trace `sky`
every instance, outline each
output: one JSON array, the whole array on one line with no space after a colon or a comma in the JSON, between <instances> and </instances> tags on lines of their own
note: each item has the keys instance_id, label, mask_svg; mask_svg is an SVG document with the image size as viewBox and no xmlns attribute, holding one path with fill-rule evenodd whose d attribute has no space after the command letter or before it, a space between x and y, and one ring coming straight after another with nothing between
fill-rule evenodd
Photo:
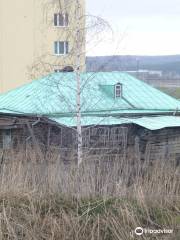
<instances>
[{"instance_id":1,"label":"sky","mask_svg":"<svg viewBox=\"0 0 180 240\"><path fill-rule=\"evenodd\" d=\"M180 54L180 0L86 0L87 13L91 15L100 16L108 22L113 30L108 29L101 33L103 41L102 40L94 44L94 47L88 45L87 49L88 51L88 55L101 55L99 56L108 55L169 55Z\"/></svg>"}]
</instances>

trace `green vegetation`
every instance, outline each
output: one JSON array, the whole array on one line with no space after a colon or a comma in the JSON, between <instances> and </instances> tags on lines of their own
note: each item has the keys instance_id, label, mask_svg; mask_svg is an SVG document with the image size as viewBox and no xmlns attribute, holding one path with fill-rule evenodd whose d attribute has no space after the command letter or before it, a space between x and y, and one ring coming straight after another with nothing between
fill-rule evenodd
<instances>
[{"instance_id":1,"label":"green vegetation","mask_svg":"<svg viewBox=\"0 0 180 240\"><path fill-rule=\"evenodd\" d=\"M180 99L180 87L159 87L158 89L168 94L169 95L178 99Z\"/></svg>"},{"instance_id":2,"label":"green vegetation","mask_svg":"<svg viewBox=\"0 0 180 240\"><path fill-rule=\"evenodd\" d=\"M131 232L133 235L133 239L137 239L137 235L133 234L133 230L138 226L151 229L174 229L174 234L151 234L143 235L144 239L166 239L177 240L179 236L178 229L179 224L178 219L178 210L175 208L180 207L177 205L173 208L170 203L153 204L144 200L143 202L129 199L119 200L119 198L113 200L109 199L90 200L82 201L75 199L71 199L71 207L69 207L69 199L62 199L60 195L39 196L37 200L30 194L19 195L4 195L1 199L0 211L1 213L1 239L48 239L89 240L95 239L106 240L114 240L118 239L127 240L131 239ZM178 204L178 202L173 203Z\"/></svg>"}]
</instances>

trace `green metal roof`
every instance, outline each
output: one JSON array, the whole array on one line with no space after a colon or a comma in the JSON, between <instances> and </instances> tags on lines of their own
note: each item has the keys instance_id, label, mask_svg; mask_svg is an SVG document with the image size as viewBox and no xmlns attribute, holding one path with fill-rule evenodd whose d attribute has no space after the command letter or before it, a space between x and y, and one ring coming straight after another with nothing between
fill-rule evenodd
<instances>
[{"instance_id":1,"label":"green metal roof","mask_svg":"<svg viewBox=\"0 0 180 240\"><path fill-rule=\"evenodd\" d=\"M180 127L180 117L170 116L161 116L157 117L151 117L131 118L125 118L105 117L82 117L82 125L85 126L97 125L101 126L108 125L112 125L131 124L135 124L143 127L150 130L157 130L165 128L174 127ZM76 125L76 118L67 117L65 118L50 118L51 120L63 125L70 127L75 127Z\"/></svg>"},{"instance_id":2,"label":"green metal roof","mask_svg":"<svg viewBox=\"0 0 180 240\"><path fill-rule=\"evenodd\" d=\"M143 127L152 130L156 130L171 127L180 127L180 117L172 116L162 116L158 117L145 117L134 119L132 119L133 123Z\"/></svg>"},{"instance_id":3,"label":"green metal roof","mask_svg":"<svg viewBox=\"0 0 180 240\"><path fill-rule=\"evenodd\" d=\"M110 115L124 113L129 114L133 114L162 113L178 111L180 107L180 103L179 101L135 78L126 73L116 72L101 72L97 73L83 73L81 76L81 98L82 106L81 110L84 116L89 115L101 115L105 114ZM74 73L54 73L38 80L35 80L30 83L1 95L0 96L0 113L31 114L45 115L51 117L56 115L64 117L68 116L75 115L76 111L76 82ZM118 83L121 83L123 90L123 98L115 98L113 92L113 86Z\"/></svg>"}]
</instances>

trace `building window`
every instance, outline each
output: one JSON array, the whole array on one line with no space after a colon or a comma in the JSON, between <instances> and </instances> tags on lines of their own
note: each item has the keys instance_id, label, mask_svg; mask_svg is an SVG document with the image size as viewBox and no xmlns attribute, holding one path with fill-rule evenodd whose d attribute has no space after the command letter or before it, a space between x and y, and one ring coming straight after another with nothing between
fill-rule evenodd
<instances>
[{"instance_id":1,"label":"building window","mask_svg":"<svg viewBox=\"0 0 180 240\"><path fill-rule=\"evenodd\" d=\"M119 83L118 82L115 86L115 98L121 98L122 96L122 85Z\"/></svg>"},{"instance_id":2,"label":"building window","mask_svg":"<svg viewBox=\"0 0 180 240\"><path fill-rule=\"evenodd\" d=\"M59 68L55 68L54 71L55 73L64 72L73 72L74 71L73 67L69 66L65 66L65 67L61 69Z\"/></svg>"},{"instance_id":3,"label":"building window","mask_svg":"<svg viewBox=\"0 0 180 240\"><path fill-rule=\"evenodd\" d=\"M54 26L59 27L67 27L68 25L68 14L66 13L67 14L55 13L54 16Z\"/></svg>"},{"instance_id":4,"label":"building window","mask_svg":"<svg viewBox=\"0 0 180 240\"><path fill-rule=\"evenodd\" d=\"M69 43L66 41L55 41L54 44L54 51L55 55L63 55L68 54L69 50Z\"/></svg>"},{"instance_id":5,"label":"building window","mask_svg":"<svg viewBox=\"0 0 180 240\"><path fill-rule=\"evenodd\" d=\"M3 130L2 133L2 139L3 141L2 140L3 145L3 149L10 149L11 147L11 130L9 129L5 130Z\"/></svg>"},{"instance_id":6,"label":"building window","mask_svg":"<svg viewBox=\"0 0 180 240\"><path fill-rule=\"evenodd\" d=\"M62 71L62 69L54 69L54 72L57 73L63 72Z\"/></svg>"}]
</instances>

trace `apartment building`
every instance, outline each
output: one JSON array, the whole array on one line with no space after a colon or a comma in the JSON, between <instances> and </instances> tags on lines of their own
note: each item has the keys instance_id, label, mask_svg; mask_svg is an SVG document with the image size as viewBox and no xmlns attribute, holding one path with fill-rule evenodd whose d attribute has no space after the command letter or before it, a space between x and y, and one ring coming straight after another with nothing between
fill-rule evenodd
<instances>
[{"instance_id":1,"label":"apartment building","mask_svg":"<svg viewBox=\"0 0 180 240\"><path fill-rule=\"evenodd\" d=\"M77 6L75 0L4 0L0 0L0 92L5 92L26 83L52 72L67 71L73 71L75 67L76 44L76 26ZM85 71L85 21L84 17L85 13L85 0L79 0L79 6L78 11L80 18L78 25L79 26L80 52L80 70Z\"/></svg>"}]
</instances>

